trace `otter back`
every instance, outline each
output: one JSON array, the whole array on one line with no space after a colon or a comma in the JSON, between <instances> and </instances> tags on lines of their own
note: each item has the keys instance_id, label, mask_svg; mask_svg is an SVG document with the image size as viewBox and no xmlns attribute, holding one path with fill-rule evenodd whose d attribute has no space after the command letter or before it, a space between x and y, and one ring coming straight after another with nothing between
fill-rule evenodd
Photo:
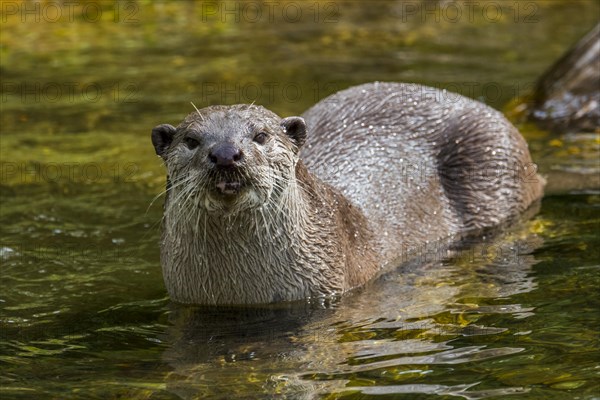
<instances>
[{"instance_id":1,"label":"otter back","mask_svg":"<svg viewBox=\"0 0 600 400\"><path fill-rule=\"evenodd\" d=\"M517 130L500 113L481 103L453 93L413 84L389 83L370 83L339 92L319 102L304 114L311 133L301 155L309 170L342 192L344 196L362 210L378 238L382 262L397 260L400 251L407 251L458 233L493 227L526 210L532 202L542 196L544 180L538 175L530 157L527 144Z\"/></svg>"}]
</instances>

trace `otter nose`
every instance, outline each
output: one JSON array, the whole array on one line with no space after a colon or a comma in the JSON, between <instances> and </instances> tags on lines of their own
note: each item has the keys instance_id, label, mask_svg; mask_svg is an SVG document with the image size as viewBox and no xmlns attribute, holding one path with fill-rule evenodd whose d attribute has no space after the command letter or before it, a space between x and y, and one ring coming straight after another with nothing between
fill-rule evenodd
<instances>
[{"instance_id":1,"label":"otter nose","mask_svg":"<svg viewBox=\"0 0 600 400\"><path fill-rule=\"evenodd\" d=\"M241 150L234 145L230 143L224 143L216 146L212 149L209 155L209 158L211 162L220 167L233 167L241 160L243 156Z\"/></svg>"}]
</instances>

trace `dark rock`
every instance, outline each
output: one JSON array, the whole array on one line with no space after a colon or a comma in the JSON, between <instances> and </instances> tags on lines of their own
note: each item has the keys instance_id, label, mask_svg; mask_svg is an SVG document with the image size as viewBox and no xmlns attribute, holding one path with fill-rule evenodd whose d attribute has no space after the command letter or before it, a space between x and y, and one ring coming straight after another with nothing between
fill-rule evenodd
<instances>
[{"instance_id":1,"label":"dark rock","mask_svg":"<svg viewBox=\"0 0 600 400\"><path fill-rule=\"evenodd\" d=\"M572 48L559 59L538 81L534 97L533 107L530 113L529 117L540 124L543 128L564 133L569 132L594 131L600 129L600 24L598 24Z\"/></svg>"}]
</instances>

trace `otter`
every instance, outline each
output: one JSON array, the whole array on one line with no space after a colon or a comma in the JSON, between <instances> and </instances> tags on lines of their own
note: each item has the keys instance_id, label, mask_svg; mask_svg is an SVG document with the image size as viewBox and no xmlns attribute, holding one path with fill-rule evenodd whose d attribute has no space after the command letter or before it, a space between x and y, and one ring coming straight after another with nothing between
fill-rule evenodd
<instances>
[{"instance_id":1,"label":"otter","mask_svg":"<svg viewBox=\"0 0 600 400\"><path fill-rule=\"evenodd\" d=\"M261 304L336 296L360 286L393 266L399 266L410 252L426 245L491 229L521 214L543 195L544 179L537 174L526 143L516 128L498 112L481 103L453 93L414 84L376 82L345 89L317 103L301 116L283 118L258 105L209 106L190 113L177 127L165 123L152 129L152 140L156 153L163 159L168 174L161 243L161 261L165 285L173 302L209 305L240 305Z\"/></svg>"}]
</instances>

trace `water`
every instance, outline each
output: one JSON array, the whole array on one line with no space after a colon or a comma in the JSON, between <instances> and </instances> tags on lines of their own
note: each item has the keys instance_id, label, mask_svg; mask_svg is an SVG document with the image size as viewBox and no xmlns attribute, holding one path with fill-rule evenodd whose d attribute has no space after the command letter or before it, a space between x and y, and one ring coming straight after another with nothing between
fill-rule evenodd
<instances>
[{"instance_id":1,"label":"water","mask_svg":"<svg viewBox=\"0 0 600 400\"><path fill-rule=\"evenodd\" d=\"M598 135L554 136L528 125L521 126L544 173L568 175L567 183L556 184L533 218L519 223L497 237L475 239L446 258L445 248L434 248L413 264L332 302L236 310L176 306L169 301L162 282L157 245L162 199L151 202L164 188L164 170L150 143L150 129L161 122L176 123L195 106L256 101L284 115L298 114L320 98L350 85L373 80L411 81L452 89L501 109L509 99L524 95L543 70L597 21L600 8L594 1L502 2L503 17L482 14L485 5L490 14L499 3L481 1L473 16L454 19L448 2L430 3L438 11L427 15L420 2L324 2L304 4L300 19L291 14L296 3L282 2L273 6L273 16L251 17L249 8L238 8L228 17L216 3L87 2L74 8L72 18L63 5L61 19L55 22L49 2L39 2L39 11L24 15L22 3L3 4L0 66L2 71L0 254L1 398L93 399L258 398L462 398L589 399L600 398L598 338L599 314L599 192L585 187L590 173L598 170ZM567 190L574 178L583 183L577 191Z\"/></svg>"}]
</instances>

